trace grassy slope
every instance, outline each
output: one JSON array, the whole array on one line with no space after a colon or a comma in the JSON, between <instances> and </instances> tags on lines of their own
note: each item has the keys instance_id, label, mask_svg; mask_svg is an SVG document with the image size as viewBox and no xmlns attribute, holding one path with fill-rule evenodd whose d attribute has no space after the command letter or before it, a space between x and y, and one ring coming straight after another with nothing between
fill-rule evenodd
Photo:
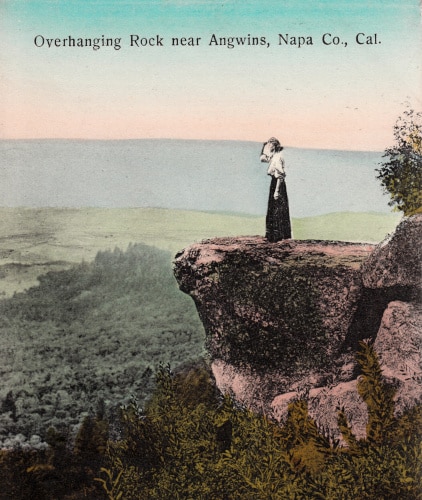
<instances>
[{"instance_id":1,"label":"grassy slope","mask_svg":"<svg viewBox=\"0 0 422 500\"><path fill-rule=\"evenodd\" d=\"M313 239L336 240L358 242L378 243L383 240L386 235L394 230L401 218L401 214L359 213L332 213L320 216L304 218L293 220L294 236L298 239Z\"/></svg>"},{"instance_id":2,"label":"grassy slope","mask_svg":"<svg viewBox=\"0 0 422 500\"><path fill-rule=\"evenodd\" d=\"M0 295L9 296L15 291L21 291L35 284L38 276L50 270L64 269L70 264L93 260L99 250L119 248L126 249L129 243L143 243L167 250L173 254L191 243L216 236L250 235L263 234L265 225L264 217L259 217L177 210L153 209L107 209L95 208L73 209L32 209L0 208ZM293 231L295 239L325 239L355 241L380 242L396 225L401 217L397 214L338 213L293 220Z\"/></svg>"}]
</instances>

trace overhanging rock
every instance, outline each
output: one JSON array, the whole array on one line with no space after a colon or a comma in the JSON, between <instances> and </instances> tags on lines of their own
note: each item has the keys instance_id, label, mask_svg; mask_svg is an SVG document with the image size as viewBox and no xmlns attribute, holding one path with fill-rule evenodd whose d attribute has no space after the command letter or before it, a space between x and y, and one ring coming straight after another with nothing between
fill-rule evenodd
<instances>
[{"instance_id":1,"label":"overhanging rock","mask_svg":"<svg viewBox=\"0 0 422 500\"><path fill-rule=\"evenodd\" d=\"M361 295L362 284L360 266L374 247L370 245L339 242L286 240L271 244L261 237L240 237L236 238L217 238L192 245L176 256L175 265L175 275L181 289L193 298L206 331L208 350L212 358L222 360L235 366L257 369L276 369L286 374L293 373L303 369L324 370L341 356L347 333Z\"/></svg>"}]
</instances>

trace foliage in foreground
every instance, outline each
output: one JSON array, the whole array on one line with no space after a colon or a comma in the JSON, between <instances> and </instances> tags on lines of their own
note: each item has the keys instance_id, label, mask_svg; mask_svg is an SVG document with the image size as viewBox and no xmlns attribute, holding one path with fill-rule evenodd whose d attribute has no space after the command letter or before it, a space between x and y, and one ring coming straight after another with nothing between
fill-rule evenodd
<instances>
[{"instance_id":1,"label":"foliage in foreground","mask_svg":"<svg viewBox=\"0 0 422 500\"><path fill-rule=\"evenodd\" d=\"M358 390L367 404L369 417L366 438L359 440L353 434L343 410L339 410L339 426L348 447L342 447L309 417L306 401L298 400L290 406L287 419L282 425L262 415L255 414L235 404L229 396L223 397L217 392L205 363L187 366L175 374L167 367L161 367L157 374L157 388L144 412L134 400L121 410L119 429L110 430L102 409L85 419L74 440L50 428L47 434L48 449L0 451L0 500L51 500L60 498L70 500L190 499L195 500L288 500L292 499L363 500L421 500L421 447L422 407L416 406L399 417L394 416L394 390L384 381L376 355L370 345L362 344L358 358L362 369Z\"/></svg>"},{"instance_id":2,"label":"foliage in foreground","mask_svg":"<svg viewBox=\"0 0 422 500\"><path fill-rule=\"evenodd\" d=\"M74 500L102 500L106 498L104 491L94 479L106 462L105 452L109 433L109 424L98 412L95 416L87 416L83 422L75 439L52 428L48 429L46 440L48 444L48 448L38 449L26 449L18 446L11 450L0 450L0 500L55 500L59 499Z\"/></svg>"},{"instance_id":3,"label":"foliage in foreground","mask_svg":"<svg viewBox=\"0 0 422 500\"><path fill-rule=\"evenodd\" d=\"M422 408L415 407L400 417L395 417L393 401L394 391L384 382L376 355L370 346L363 344L358 358L362 371L359 390L368 407L369 419L366 439L359 440L353 435L343 411L339 411L339 426L348 447L343 447L318 427L309 416L306 402L300 399L290 406L287 421L281 425L262 415L258 415L236 405L230 397L218 398L206 370L198 368L174 375L168 368L161 368L157 377L157 390L144 412L134 401L121 411L121 439L109 443L109 462L97 480L103 487L108 499L184 499L225 500L304 499L415 499L422 498L420 467L422 456L420 433L422 426Z\"/></svg>"},{"instance_id":4,"label":"foliage in foreground","mask_svg":"<svg viewBox=\"0 0 422 500\"><path fill-rule=\"evenodd\" d=\"M404 111L403 116L399 117L394 127L395 146L385 149L384 156L389 159L382 163L377 175L385 192L390 195L390 200L389 205L394 206L406 215L410 215L419 211L422 206L422 112L414 112L414 110L409 109Z\"/></svg>"}]
</instances>

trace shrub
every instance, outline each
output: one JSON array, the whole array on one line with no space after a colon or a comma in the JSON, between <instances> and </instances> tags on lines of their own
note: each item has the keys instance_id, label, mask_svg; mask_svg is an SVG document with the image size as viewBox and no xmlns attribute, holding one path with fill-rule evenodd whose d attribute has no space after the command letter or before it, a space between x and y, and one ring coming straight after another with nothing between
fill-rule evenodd
<instances>
[{"instance_id":1,"label":"shrub","mask_svg":"<svg viewBox=\"0 0 422 500\"><path fill-rule=\"evenodd\" d=\"M369 344L362 344L357 357L362 371L358 390L368 406L369 419L366 439L359 440L354 436L343 411L339 415L339 423L348 447L341 448L321 431L309 415L306 401L299 400L290 405L287 420L283 425L238 405L228 396L218 396L205 365L187 367L176 375L166 366L157 371L157 390L143 412L134 401L122 411L122 439L109 443L109 461L99 479L110 500L121 498L129 500L142 498L166 500L174 499L231 500L297 499L308 498L335 500L358 498L362 500L393 499L415 500L421 497L420 487L422 455L420 442L422 408L416 407L400 417L394 416L393 389L384 381L376 353Z\"/></svg>"},{"instance_id":2,"label":"shrub","mask_svg":"<svg viewBox=\"0 0 422 500\"><path fill-rule=\"evenodd\" d=\"M395 146L385 149L384 156L389 159L382 163L380 168L376 170L378 173L377 177L380 181L385 192L390 195L390 200L389 205L395 207L398 211L403 211L405 215L410 215L421 210L422 206L422 112L417 112L409 109L403 112L403 116L399 117L394 127Z\"/></svg>"}]
</instances>

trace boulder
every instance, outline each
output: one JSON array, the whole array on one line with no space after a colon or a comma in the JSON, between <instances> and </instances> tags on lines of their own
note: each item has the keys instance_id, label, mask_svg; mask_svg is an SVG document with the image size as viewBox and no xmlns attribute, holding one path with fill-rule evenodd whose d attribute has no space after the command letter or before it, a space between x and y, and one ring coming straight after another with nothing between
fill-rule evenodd
<instances>
[{"instance_id":1,"label":"boulder","mask_svg":"<svg viewBox=\"0 0 422 500\"><path fill-rule=\"evenodd\" d=\"M366 428L368 417L367 406L359 395L357 388L357 379L340 383L333 387L322 387L311 389L306 396L309 414L317 423L320 427L329 430L330 435L335 438L342 439L338 425L338 414L339 408L343 409L356 437L360 440L366 436ZM299 395L295 391L275 397L271 405L272 414L278 421L283 422L287 417L288 407L291 402L298 399Z\"/></svg>"},{"instance_id":2,"label":"boulder","mask_svg":"<svg viewBox=\"0 0 422 500\"><path fill-rule=\"evenodd\" d=\"M422 215L422 213L408 217L404 217L394 232L390 235L381 243L375 249L362 267L363 284L366 289L388 289L392 288L411 289L415 295L420 293L422 281L421 270Z\"/></svg>"},{"instance_id":3,"label":"boulder","mask_svg":"<svg viewBox=\"0 0 422 500\"><path fill-rule=\"evenodd\" d=\"M375 350L378 354L383 374L389 381L397 387L396 400L396 410L400 412L422 400L422 392L421 388L422 372L421 358L422 348L422 307L420 303L407 303L399 301L395 301L390 303L384 313L374 345Z\"/></svg>"},{"instance_id":4,"label":"boulder","mask_svg":"<svg viewBox=\"0 0 422 500\"><path fill-rule=\"evenodd\" d=\"M322 241L304 241L284 240L277 243L270 243L262 237L245 237L241 238L218 238L190 246L175 257L175 275L181 289L192 297L205 328L207 339L207 347L212 359L219 359L231 365L260 371L276 369L286 376L305 371L323 371L338 360L361 295L362 283L360 269L362 263L373 249L372 245Z\"/></svg>"},{"instance_id":5,"label":"boulder","mask_svg":"<svg viewBox=\"0 0 422 500\"><path fill-rule=\"evenodd\" d=\"M403 218L396 230L377 246L362 265L361 271L362 275L362 295L348 335L348 342L352 349L357 350L359 340L366 338L375 340L379 329L383 314L391 301L419 302L422 282L421 277L422 214Z\"/></svg>"}]
</instances>

